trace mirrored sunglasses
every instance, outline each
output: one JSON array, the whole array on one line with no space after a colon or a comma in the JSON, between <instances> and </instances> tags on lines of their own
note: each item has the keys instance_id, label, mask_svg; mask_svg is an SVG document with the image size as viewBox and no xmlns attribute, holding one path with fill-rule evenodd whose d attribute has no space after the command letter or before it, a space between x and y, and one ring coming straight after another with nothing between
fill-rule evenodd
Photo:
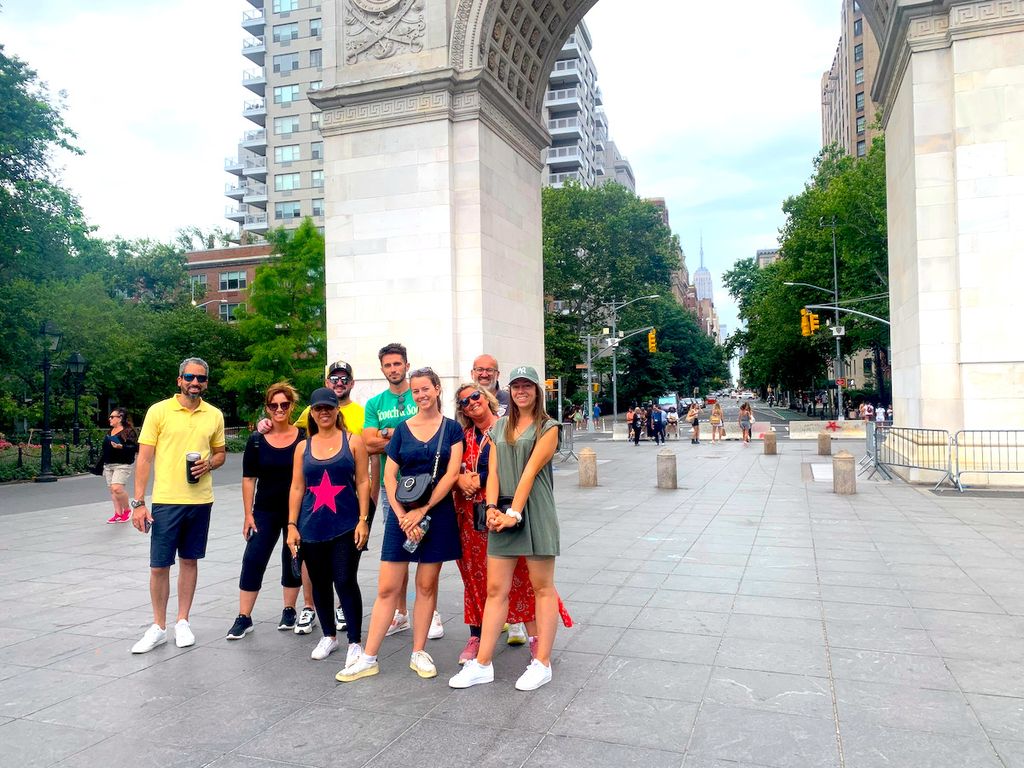
<instances>
[{"instance_id":1,"label":"mirrored sunglasses","mask_svg":"<svg viewBox=\"0 0 1024 768\"><path fill-rule=\"evenodd\" d=\"M482 396L481 392L477 391L466 397L459 400L460 407L466 407L470 402L474 402L479 400Z\"/></svg>"}]
</instances>

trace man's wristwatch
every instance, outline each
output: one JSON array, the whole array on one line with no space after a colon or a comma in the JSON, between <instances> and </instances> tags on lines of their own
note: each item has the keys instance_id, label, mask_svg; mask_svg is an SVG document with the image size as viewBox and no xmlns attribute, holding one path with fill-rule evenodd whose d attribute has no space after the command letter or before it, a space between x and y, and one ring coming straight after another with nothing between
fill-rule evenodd
<instances>
[{"instance_id":1,"label":"man's wristwatch","mask_svg":"<svg viewBox=\"0 0 1024 768\"><path fill-rule=\"evenodd\" d=\"M517 523L522 523L522 515L520 512L510 508L505 513L507 516L511 517L517 521Z\"/></svg>"},{"instance_id":2,"label":"man's wristwatch","mask_svg":"<svg viewBox=\"0 0 1024 768\"><path fill-rule=\"evenodd\" d=\"M146 506L144 498L138 499L129 499L129 505L132 510L133 509Z\"/></svg>"}]
</instances>

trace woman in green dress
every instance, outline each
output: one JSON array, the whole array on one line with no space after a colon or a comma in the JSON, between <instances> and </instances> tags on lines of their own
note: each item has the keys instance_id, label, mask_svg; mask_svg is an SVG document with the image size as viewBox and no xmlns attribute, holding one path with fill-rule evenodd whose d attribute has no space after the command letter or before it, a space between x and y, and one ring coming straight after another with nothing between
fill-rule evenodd
<instances>
[{"instance_id":1,"label":"woman in green dress","mask_svg":"<svg viewBox=\"0 0 1024 768\"><path fill-rule=\"evenodd\" d=\"M468 661L449 683L455 689L494 681L492 655L508 611L509 594L517 558L526 557L530 580L536 596L537 647L535 657L516 683L517 690L533 690L551 681L550 657L559 618L558 595L554 582L555 559L559 554L559 529L553 491L552 459L558 443L557 423L545 412L540 377L532 366L513 368L509 385L510 397L509 412L491 428L493 448L486 488L488 534L487 597L483 616L480 647L476 659ZM512 502L503 513L497 503L503 498Z\"/></svg>"}]
</instances>

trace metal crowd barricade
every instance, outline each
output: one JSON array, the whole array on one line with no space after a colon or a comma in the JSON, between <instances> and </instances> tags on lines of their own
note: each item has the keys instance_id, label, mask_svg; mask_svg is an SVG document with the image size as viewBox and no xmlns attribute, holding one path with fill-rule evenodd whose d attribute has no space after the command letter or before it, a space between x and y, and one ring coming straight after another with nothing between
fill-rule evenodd
<instances>
[{"instance_id":1,"label":"metal crowd barricade","mask_svg":"<svg viewBox=\"0 0 1024 768\"><path fill-rule=\"evenodd\" d=\"M883 425L875 425L874 433L875 467L881 469L889 478L888 467L897 467L938 472L943 474L934 487L936 489L948 480L952 485L956 485L952 471L950 443L951 442L949 430L897 427L887 427Z\"/></svg>"},{"instance_id":2,"label":"metal crowd barricade","mask_svg":"<svg viewBox=\"0 0 1024 768\"><path fill-rule=\"evenodd\" d=\"M953 483L962 493L965 489L960 478L964 474L987 474L1024 473L1024 430L960 430L955 434L951 449L953 468Z\"/></svg>"},{"instance_id":3,"label":"metal crowd barricade","mask_svg":"<svg viewBox=\"0 0 1024 768\"><path fill-rule=\"evenodd\" d=\"M564 462L571 458L578 460L578 456L574 453L574 441L575 425L570 422L564 422L558 424L558 447L555 454L562 457L561 461Z\"/></svg>"}]
</instances>

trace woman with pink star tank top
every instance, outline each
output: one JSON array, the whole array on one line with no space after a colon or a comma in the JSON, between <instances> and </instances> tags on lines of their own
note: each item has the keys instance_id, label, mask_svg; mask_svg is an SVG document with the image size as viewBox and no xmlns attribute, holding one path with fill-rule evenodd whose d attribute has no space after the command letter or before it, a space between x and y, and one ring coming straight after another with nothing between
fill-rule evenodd
<instances>
[{"instance_id":1,"label":"woman with pink star tank top","mask_svg":"<svg viewBox=\"0 0 1024 768\"><path fill-rule=\"evenodd\" d=\"M361 656L362 597L357 578L359 561L369 537L369 488L368 455L360 437L347 431L335 391L319 387L310 396L309 438L296 446L289 502L288 541L298 570L298 558L306 564L312 585L315 608L319 616L334 616L334 589L340 595L342 608L347 619L348 659ZM324 660L338 648L335 621L321 621L324 636L310 654L313 660Z\"/></svg>"}]
</instances>

